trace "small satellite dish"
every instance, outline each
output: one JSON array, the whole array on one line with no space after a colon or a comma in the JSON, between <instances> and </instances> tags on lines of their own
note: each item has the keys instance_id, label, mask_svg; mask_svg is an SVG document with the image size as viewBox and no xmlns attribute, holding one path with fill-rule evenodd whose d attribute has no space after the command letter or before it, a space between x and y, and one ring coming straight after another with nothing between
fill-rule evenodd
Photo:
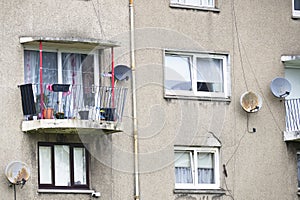
<instances>
[{"instance_id":1,"label":"small satellite dish","mask_svg":"<svg viewBox=\"0 0 300 200\"><path fill-rule=\"evenodd\" d=\"M287 79L279 77L274 79L273 79L270 86L272 92L274 96L279 97L277 98L282 98L286 97L290 94L291 90L291 86L290 82Z\"/></svg>"},{"instance_id":2,"label":"small satellite dish","mask_svg":"<svg viewBox=\"0 0 300 200\"><path fill-rule=\"evenodd\" d=\"M116 67L115 65L114 71L114 75L117 80L121 81L125 79L128 80L131 76L131 70L128 66L122 65L117 65Z\"/></svg>"},{"instance_id":3,"label":"small satellite dish","mask_svg":"<svg viewBox=\"0 0 300 200\"><path fill-rule=\"evenodd\" d=\"M242 107L246 112L250 112L251 113L256 112L261 109L262 105L262 101L261 97L253 92L249 91L250 92L246 92L241 96L240 101L240 103Z\"/></svg>"},{"instance_id":4,"label":"small satellite dish","mask_svg":"<svg viewBox=\"0 0 300 200\"><path fill-rule=\"evenodd\" d=\"M24 163L20 161L14 161L10 163L9 163L6 168L5 170L5 174L10 183L15 184L13 185L17 185L19 184L24 185L29 178L30 176L30 170L28 166Z\"/></svg>"}]
</instances>

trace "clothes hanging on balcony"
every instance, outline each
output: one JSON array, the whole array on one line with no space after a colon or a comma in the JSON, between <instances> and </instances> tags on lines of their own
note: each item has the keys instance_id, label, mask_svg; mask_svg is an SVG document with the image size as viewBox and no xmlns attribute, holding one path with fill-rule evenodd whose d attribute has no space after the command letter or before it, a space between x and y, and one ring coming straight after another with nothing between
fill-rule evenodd
<instances>
[{"instance_id":1,"label":"clothes hanging on balcony","mask_svg":"<svg viewBox=\"0 0 300 200\"><path fill-rule=\"evenodd\" d=\"M23 84L25 85L20 85L21 96L22 100L22 104L23 114L26 115L32 115L36 114L36 110L35 106L33 93L32 84Z\"/></svg>"}]
</instances>

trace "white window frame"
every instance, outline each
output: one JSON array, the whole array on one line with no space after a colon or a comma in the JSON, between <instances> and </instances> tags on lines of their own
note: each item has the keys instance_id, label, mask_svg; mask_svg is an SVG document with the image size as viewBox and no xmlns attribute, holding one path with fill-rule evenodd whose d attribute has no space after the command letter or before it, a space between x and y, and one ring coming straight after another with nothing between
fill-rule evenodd
<instances>
[{"instance_id":1,"label":"white window frame","mask_svg":"<svg viewBox=\"0 0 300 200\"><path fill-rule=\"evenodd\" d=\"M170 50L165 50L164 55L164 82L166 79L166 71L165 59L166 55L175 55L187 57L190 57L191 59L190 67L191 71L192 91L182 90L172 90L165 87L164 94L165 98L195 98L207 100L207 99L214 100L219 100L230 101L231 90L230 89L231 86L230 81L230 63L229 54L225 53L221 53L199 52L182 52ZM223 70L222 68L223 76L223 82L224 92L211 92L197 91L197 58L210 58L219 59L223 60Z\"/></svg>"},{"instance_id":2,"label":"white window frame","mask_svg":"<svg viewBox=\"0 0 300 200\"><path fill-rule=\"evenodd\" d=\"M300 18L300 10L296 10L295 7L295 1L299 1L300 4L300 0L292 0L292 14L293 18Z\"/></svg>"},{"instance_id":3,"label":"white window frame","mask_svg":"<svg viewBox=\"0 0 300 200\"><path fill-rule=\"evenodd\" d=\"M219 150L218 148L208 147L186 147L178 146L174 148L174 152L189 152L192 157L191 162L193 183L176 183L176 179L175 182L175 189L220 189L220 166L219 159L220 161L219 154ZM211 184L199 184L198 181L198 170L197 172L198 166L197 157L197 153L213 153L214 155L214 173L215 183ZM174 168L175 170L175 165Z\"/></svg>"},{"instance_id":4,"label":"white window frame","mask_svg":"<svg viewBox=\"0 0 300 200\"><path fill-rule=\"evenodd\" d=\"M100 77L99 76L100 66L99 64L100 52L97 51L99 50L89 51L75 49L61 48L57 49L49 48L45 47L47 48L43 48L42 52L49 52L56 53L57 55L57 61L58 79L58 83L62 83L62 54L65 53L73 53L80 54L93 55L94 61L94 82L95 86L99 86L100 82L99 84ZM34 47L30 45L24 45L24 50L35 51L39 51L39 49Z\"/></svg>"},{"instance_id":5,"label":"white window frame","mask_svg":"<svg viewBox=\"0 0 300 200\"><path fill-rule=\"evenodd\" d=\"M194 0L194 2L188 2L191 0L170 0L170 6L177 7L182 7L193 8L198 9L196 8L205 9L215 9L216 7L216 0ZM213 3L211 4L207 3L210 1Z\"/></svg>"}]
</instances>

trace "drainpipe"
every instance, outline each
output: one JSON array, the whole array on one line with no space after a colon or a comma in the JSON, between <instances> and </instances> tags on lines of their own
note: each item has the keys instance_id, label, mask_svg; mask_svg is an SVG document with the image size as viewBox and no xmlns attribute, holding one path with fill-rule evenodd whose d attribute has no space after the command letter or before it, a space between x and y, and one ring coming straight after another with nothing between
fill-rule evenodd
<instances>
[{"instance_id":1,"label":"drainpipe","mask_svg":"<svg viewBox=\"0 0 300 200\"><path fill-rule=\"evenodd\" d=\"M139 169L138 148L138 133L137 124L136 99L136 93L135 72L135 54L134 49L135 51L134 40L134 19L133 4L133 0L129 0L129 5L130 19L129 17L130 23L130 55L131 61L130 59L131 64L132 76L131 80L132 86L132 107L133 125L133 129L134 149L134 185L135 189L134 194L134 198L135 200L139 200L140 199L139 176Z\"/></svg>"}]
</instances>

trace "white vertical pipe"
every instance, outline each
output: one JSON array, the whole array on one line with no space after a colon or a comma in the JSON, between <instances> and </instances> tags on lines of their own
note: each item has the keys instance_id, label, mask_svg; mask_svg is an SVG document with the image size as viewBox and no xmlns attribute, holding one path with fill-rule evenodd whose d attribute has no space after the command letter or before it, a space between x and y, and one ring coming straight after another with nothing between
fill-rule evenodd
<instances>
[{"instance_id":1,"label":"white vertical pipe","mask_svg":"<svg viewBox=\"0 0 300 200\"><path fill-rule=\"evenodd\" d=\"M132 76L131 80L132 86L132 105L133 125L133 129L134 149L134 185L135 189L134 194L134 199L139 200L140 198L139 177L139 169L138 148L138 139L137 118L137 114L136 109L137 111L136 100L136 94L135 65L135 54L134 49L135 51L134 40L134 19L133 4L133 0L129 0L129 5L130 19L129 17L130 23L130 51Z\"/></svg>"}]
</instances>

